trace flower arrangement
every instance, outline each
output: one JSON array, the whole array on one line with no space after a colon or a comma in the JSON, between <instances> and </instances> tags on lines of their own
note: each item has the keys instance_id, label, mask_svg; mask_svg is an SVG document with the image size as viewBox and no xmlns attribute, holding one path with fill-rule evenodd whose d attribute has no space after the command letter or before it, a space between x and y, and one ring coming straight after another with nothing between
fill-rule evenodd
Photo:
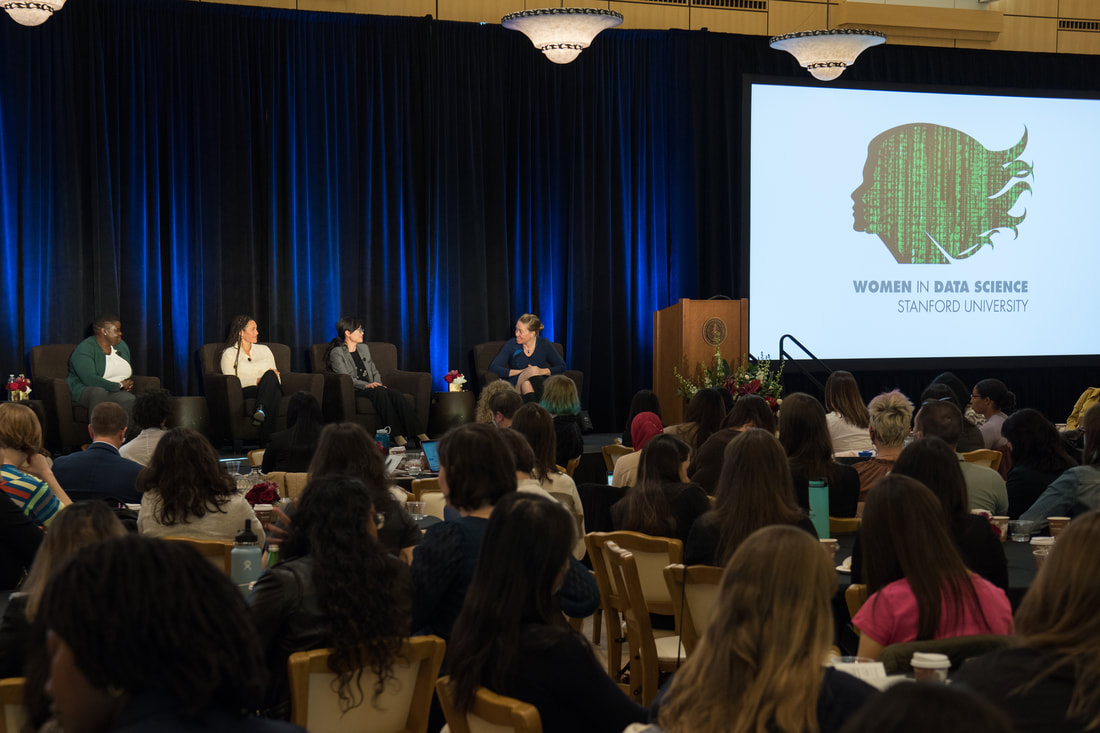
<instances>
[{"instance_id":1,"label":"flower arrangement","mask_svg":"<svg viewBox=\"0 0 1100 733\"><path fill-rule=\"evenodd\" d=\"M278 487L273 481L265 481L255 485L246 493L245 497L251 506L255 506L258 504L273 504L279 501L281 498L278 491Z\"/></svg>"},{"instance_id":2,"label":"flower arrangement","mask_svg":"<svg viewBox=\"0 0 1100 733\"><path fill-rule=\"evenodd\" d=\"M454 392L462 392L467 379L457 370L452 370L444 376L444 380L449 386L449 391Z\"/></svg>"},{"instance_id":3,"label":"flower arrangement","mask_svg":"<svg viewBox=\"0 0 1100 733\"><path fill-rule=\"evenodd\" d=\"M778 368L773 372L771 368L771 361L762 359L750 364L747 356L743 357L736 368L731 368L729 364L722 356L720 346L715 346L713 365L709 366L700 361L697 381L692 380L679 373L675 366L673 370L679 385L676 393L690 400L701 389L715 387L726 389L732 394L735 400L743 395L754 394L764 398L773 411L777 411L782 401L782 376L784 365L781 361Z\"/></svg>"},{"instance_id":4,"label":"flower arrangement","mask_svg":"<svg viewBox=\"0 0 1100 733\"><path fill-rule=\"evenodd\" d=\"M9 396L9 400L16 401L28 400L31 389L31 380L21 373L18 377L10 375L6 386Z\"/></svg>"}]
</instances>

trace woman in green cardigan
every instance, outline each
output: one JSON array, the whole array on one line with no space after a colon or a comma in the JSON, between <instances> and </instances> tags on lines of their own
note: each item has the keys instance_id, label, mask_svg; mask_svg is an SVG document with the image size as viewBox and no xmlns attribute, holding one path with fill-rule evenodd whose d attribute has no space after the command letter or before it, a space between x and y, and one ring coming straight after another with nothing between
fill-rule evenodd
<instances>
[{"instance_id":1,"label":"woman in green cardigan","mask_svg":"<svg viewBox=\"0 0 1100 733\"><path fill-rule=\"evenodd\" d=\"M122 338L121 323L116 315L104 314L96 317L93 323L93 335L78 344L69 360L69 373L66 380L70 387L74 401L86 407L90 413L99 402L110 401L120 404L130 416L135 399L129 348Z\"/></svg>"}]
</instances>

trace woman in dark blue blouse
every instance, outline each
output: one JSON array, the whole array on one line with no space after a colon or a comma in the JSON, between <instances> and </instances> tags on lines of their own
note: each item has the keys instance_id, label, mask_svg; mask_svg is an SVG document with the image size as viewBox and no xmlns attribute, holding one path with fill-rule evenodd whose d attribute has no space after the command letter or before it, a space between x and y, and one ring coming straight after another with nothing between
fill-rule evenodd
<instances>
[{"instance_id":1,"label":"woman in dark blue blouse","mask_svg":"<svg viewBox=\"0 0 1100 733\"><path fill-rule=\"evenodd\" d=\"M564 361L550 341L539 336L544 327L538 317L532 314L524 314L518 319L515 329L515 340L506 342L490 365L490 370L501 378L510 381L522 395L534 394L536 399L541 398L542 384L546 377L564 372L566 368Z\"/></svg>"}]
</instances>

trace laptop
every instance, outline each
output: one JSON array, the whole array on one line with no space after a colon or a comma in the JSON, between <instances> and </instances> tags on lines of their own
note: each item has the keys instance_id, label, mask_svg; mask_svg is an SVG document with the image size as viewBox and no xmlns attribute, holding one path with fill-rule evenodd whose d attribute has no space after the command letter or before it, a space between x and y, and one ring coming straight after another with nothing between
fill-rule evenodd
<instances>
[{"instance_id":1,"label":"laptop","mask_svg":"<svg viewBox=\"0 0 1100 733\"><path fill-rule=\"evenodd\" d=\"M430 472L434 473L438 473L439 469L439 440L429 440L421 442L421 448L428 463Z\"/></svg>"}]
</instances>

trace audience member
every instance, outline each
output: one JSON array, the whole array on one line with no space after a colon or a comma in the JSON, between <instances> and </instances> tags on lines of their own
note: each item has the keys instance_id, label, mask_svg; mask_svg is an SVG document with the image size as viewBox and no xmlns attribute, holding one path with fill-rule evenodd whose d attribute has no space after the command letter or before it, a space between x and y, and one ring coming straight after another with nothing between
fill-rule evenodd
<instances>
[{"instance_id":1,"label":"audience member","mask_svg":"<svg viewBox=\"0 0 1100 733\"><path fill-rule=\"evenodd\" d=\"M168 390L159 388L145 391L136 397L133 409L133 420L142 431L132 440L119 448L119 454L124 458L145 466L149 464L157 443L167 431L166 426L172 411L172 396Z\"/></svg>"},{"instance_id":2,"label":"audience member","mask_svg":"<svg viewBox=\"0 0 1100 733\"><path fill-rule=\"evenodd\" d=\"M62 506L70 504L71 500L60 485L42 451L42 430L37 416L29 406L16 402L2 402L0 408L0 486L8 498L29 518L40 525L47 526ZM15 526L15 522L8 522L9 526Z\"/></svg>"},{"instance_id":3,"label":"audience member","mask_svg":"<svg viewBox=\"0 0 1100 733\"><path fill-rule=\"evenodd\" d=\"M305 488L294 515L288 539L282 545L282 562L268 569L257 582L249 601L265 657L269 677L262 711L269 717L288 718L290 710L290 695L286 661L293 652L331 647L329 668L337 677L334 685L342 711L377 700L392 669L403 639L409 635L412 586L408 567L378 544L377 531L382 516L372 504L370 493L360 480L346 476L329 476L313 479ZM360 670L366 673L367 690Z\"/></svg>"},{"instance_id":4,"label":"audience member","mask_svg":"<svg viewBox=\"0 0 1100 733\"><path fill-rule=\"evenodd\" d=\"M1019 519L1034 521L1040 526L1047 525L1047 516L1074 516L1100 507L1100 405L1094 405L1086 411L1081 423L1084 434L1084 447L1082 465L1067 469L1045 490L1030 508L1021 515Z\"/></svg>"},{"instance_id":5,"label":"audience member","mask_svg":"<svg viewBox=\"0 0 1100 733\"><path fill-rule=\"evenodd\" d=\"M750 534L726 563L714 613L693 654L683 664L656 705L656 721L666 733L710 733L772 731L812 731L835 733L853 713L876 694L873 688L853 676L822 666L832 643L833 626L830 602L836 591L836 573L816 539L791 526L769 526Z\"/></svg>"},{"instance_id":6,"label":"audience member","mask_svg":"<svg viewBox=\"0 0 1100 733\"><path fill-rule=\"evenodd\" d=\"M1024 598L1015 618L1019 644L969 661L952 677L959 687L971 687L1009 715L1019 733L1079 733L1100 728L1100 598L1100 515L1094 510L1068 523Z\"/></svg>"},{"instance_id":7,"label":"audience member","mask_svg":"<svg viewBox=\"0 0 1100 733\"><path fill-rule=\"evenodd\" d=\"M777 427L776 419L772 410L765 400L757 395L743 395L735 401L732 409L726 414L721 429L712 434L698 451L694 453L688 468L688 476L709 494L713 494L722 471L725 450L731 440L747 428L759 428L775 435Z\"/></svg>"},{"instance_id":8,"label":"audience member","mask_svg":"<svg viewBox=\"0 0 1100 733\"><path fill-rule=\"evenodd\" d=\"M854 377L850 372L839 370L831 373L826 381L825 396L826 421L833 451L837 454L852 455L862 451L870 451L874 448L868 432L870 418Z\"/></svg>"},{"instance_id":9,"label":"audience member","mask_svg":"<svg viewBox=\"0 0 1100 733\"><path fill-rule=\"evenodd\" d=\"M896 390L877 395L868 405L870 426L869 433L876 450L876 455L868 460L857 463L855 467L860 479L860 501L865 500L867 493L877 480L889 473L909 434L913 409L913 405L904 394Z\"/></svg>"},{"instance_id":10,"label":"audience member","mask_svg":"<svg viewBox=\"0 0 1100 733\"><path fill-rule=\"evenodd\" d=\"M262 464L262 472L266 474L276 471L291 472L306 472L315 453L324 423L321 407L312 393L298 390L290 399L287 407L286 418L287 429L273 433L264 453Z\"/></svg>"},{"instance_id":11,"label":"audience member","mask_svg":"<svg viewBox=\"0 0 1100 733\"><path fill-rule=\"evenodd\" d=\"M725 402L721 393L723 389L711 387L698 390L688 403L683 423L666 427L663 432L676 435L687 443L693 456L713 433L720 429L726 416Z\"/></svg>"},{"instance_id":12,"label":"audience member","mask_svg":"<svg viewBox=\"0 0 1100 733\"><path fill-rule=\"evenodd\" d=\"M523 435L532 449L535 459L533 477L539 481L540 486L566 507L570 512L583 518L583 506L574 480L567 474L559 470L559 465L554 462L556 439L555 425L549 413L539 405L529 402L517 410L514 416L512 429ZM553 376L546 383L545 388L547 392L551 391Z\"/></svg>"},{"instance_id":13,"label":"audience member","mask_svg":"<svg viewBox=\"0 0 1100 733\"><path fill-rule=\"evenodd\" d=\"M968 499L968 509L984 510L995 516L1006 515L1009 503L1004 480L995 470L965 460L962 455L956 454L966 486ZM932 401L923 403L914 420L914 430L917 438L937 437L957 452L957 441L966 422L955 404L948 401Z\"/></svg>"},{"instance_id":14,"label":"audience member","mask_svg":"<svg viewBox=\"0 0 1100 733\"><path fill-rule=\"evenodd\" d=\"M546 380L540 404L552 417L554 430L556 437L556 449L555 454L556 464L565 467L574 459L580 458L584 450L584 446L579 415L580 411L580 401L575 384L572 379L563 375L553 375Z\"/></svg>"},{"instance_id":15,"label":"audience member","mask_svg":"<svg viewBox=\"0 0 1100 733\"><path fill-rule=\"evenodd\" d=\"M494 414L489 405L490 398L494 395L503 392L514 391L511 385L505 380L496 379L483 387L478 398L475 410L475 422L486 424L494 424ZM522 397L518 403L522 405Z\"/></svg>"},{"instance_id":16,"label":"audience member","mask_svg":"<svg viewBox=\"0 0 1100 733\"><path fill-rule=\"evenodd\" d=\"M612 478L612 485L618 487L626 487L631 486L635 483L637 470L640 462L641 452L647 442L664 431L659 415L649 412L642 412L635 417L631 427L632 435L633 452L619 457L615 462Z\"/></svg>"},{"instance_id":17,"label":"audience member","mask_svg":"<svg viewBox=\"0 0 1100 733\"><path fill-rule=\"evenodd\" d=\"M453 701L460 712L468 710L479 686L535 705L545 733L617 733L630 723L645 720L644 710L632 702L603 670L586 641L565 622L557 600L575 538L575 523L558 504L540 497L513 492L501 498L489 517L480 549L480 557L449 643L448 656Z\"/></svg>"},{"instance_id":18,"label":"audience member","mask_svg":"<svg viewBox=\"0 0 1100 733\"><path fill-rule=\"evenodd\" d=\"M824 479L828 487L829 515L839 517L855 517L859 498L859 476L853 467L834 462L826 412L816 399L805 393L793 393L783 400L779 418L779 439L788 456L796 498L802 509L809 510L809 480Z\"/></svg>"},{"instance_id":19,"label":"audience member","mask_svg":"<svg viewBox=\"0 0 1100 733\"><path fill-rule=\"evenodd\" d=\"M128 420L125 410L115 402L100 402L92 411L88 430L92 441L86 449L56 459L53 469L55 475L73 501L110 499L122 503L137 503L142 500L136 487L137 479L143 468L141 464L122 457L119 450L125 438Z\"/></svg>"},{"instance_id":20,"label":"audience member","mask_svg":"<svg viewBox=\"0 0 1100 733\"><path fill-rule=\"evenodd\" d=\"M390 490L384 460L373 439L362 426L355 423L339 423L325 425L309 468L313 480L326 476L343 476L357 479L365 485L375 508L385 519L377 528L377 539L381 547L392 554L399 556L408 564L412 561L413 549L421 540L422 534L415 522Z\"/></svg>"},{"instance_id":21,"label":"audience member","mask_svg":"<svg viewBox=\"0 0 1100 733\"><path fill-rule=\"evenodd\" d=\"M415 549L412 570L415 591L412 627L415 633L429 633L448 638L460 611L476 566L488 519L496 503L516 490L515 461L497 429L475 423L454 428L442 437L439 447L440 470L439 483L448 504L459 511L460 518L429 527L422 542ZM592 613L599 604L599 594L591 575L581 564L573 560L565 576L560 598L562 610L570 616L582 618Z\"/></svg>"},{"instance_id":22,"label":"audience member","mask_svg":"<svg viewBox=\"0 0 1100 733\"><path fill-rule=\"evenodd\" d=\"M920 402L922 406L935 401L946 401L956 406L962 416L960 436L955 447L956 451L963 453L975 450L984 449L984 442L979 427L968 419L966 415L968 408L968 392L966 392L967 398L960 401L953 389L944 383L932 383L921 393Z\"/></svg>"},{"instance_id":23,"label":"audience member","mask_svg":"<svg viewBox=\"0 0 1100 733\"><path fill-rule=\"evenodd\" d=\"M1005 410L1012 410L1016 403L1016 396L998 379L989 378L979 381L974 387L970 403L975 412L986 418L980 428L984 442L984 447L988 449L1001 449L1006 443L1001 431L1001 426L1006 418Z\"/></svg>"},{"instance_id":24,"label":"audience member","mask_svg":"<svg viewBox=\"0 0 1100 733\"><path fill-rule=\"evenodd\" d=\"M249 520L262 548L265 542L264 529L244 496L238 493L235 482L219 464L217 454L207 439L189 428L176 427L168 431L158 444L150 464L139 476L138 488L142 495L138 521L139 532L150 537L187 537L210 540L232 541Z\"/></svg>"},{"instance_id":25,"label":"audience member","mask_svg":"<svg viewBox=\"0 0 1100 733\"><path fill-rule=\"evenodd\" d=\"M1013 413L1002 425L1002 434L1011 448L1012 466L1005 482L1008 501L1007 515L1012 519L1016 519L1033 504L1048 486L1067 470L1077 465L1077 461L1070 457L1063 446L1056 427L1037 410L1026 408Z\"/></svg>"},{"instance_id":26,"label":"audience member","mask_svg":"<svg viewBox=\"0 0 1100 733\"><path fill-rule=\"evenodd\" d=\"M523 405L523 398L508 384L508 390L500 391L490 397L488 405L492 418L492 422L498 427L504 429L510 428L516 411ZM496 380L500 382L508 383L503 380Z\"/></svg>"},{"instance_id":27,"label":"audience member","mask_svg":"<svg viewBox=\"0 0 1100 733\"><path fill-rule=\"evenodd\" d=\"M705 492L697 485L688 481L687 470L689 449L683 441L672 435L658 435L648 442L641 452L639 479L611 509L613 530L628 530L656 536L678 538L684 543L695 520L710 509L710 502Z\"/></svg>"},{"instance_id":28,"label":"audience member","mask_svg":"<svg viewBox=\"0 0 1100 733\"><path fill-rule=\"evenodd\" d=\"M843 728L841 733L927 733L932 730L938 733L1017 733L1015 728L1004 713L978 696L969 693L956 685L951 686L923 683L894 684L882 694L874 696Z\"/></svg>"},{"instance_id":29,"label":"audience member","mask_svg":"<svg viewBox=\"0 0 1100 733\"><path fill-rule=\"evenodd\" d=\"M7 494L0 493L0 597L4 597L12 590L17 587L31 567L38 549L44 539L44 533L40 526L22 511Z\"/></svg>"},{"instance_id":30,"label":"audience member","mask_svg":"<svg viewBox=\"0 0 1100 733\"><path fill-rule=\"evenodd\" d=\"M70 356L66 381L70 389L73 401L91 411L101 402L110 401L120 405L129 416L135 400L129 347L122 339L122 330L119 318L112 314L99 314L92 323L92 334L77 345Z\"/></svg>"},{"instance_id":31,"label":"audience member","mask_svg":"<svg viewBox=\"0 0 1100 733\"><path fill-rule=\"evenodd\" d=\"M129 536L90 545L72 556L46 584L35 620L35 636L45 644L43 663L50 666L45 688L60 726L71 733L104 733L108 731L193 731L255 733L302 730L290 724L249 717L261 704L266 676L260 644L243 598L229 579L189 545ZM31 679L27 683L31 696L37 686ZM37 721L37 707L32 705L32 720Z\"/></svg>"},{"instance_id":32,"label":"audience member","mask_svg":"<svg viewBox=\"0 0 1100 733\"><path fill-rule=\"evenodd\" d=\"M921 483L906 476L891 474L877 481L868 496L860 532L869 597L853 618L853 624L861 633L857 654L877 660L886 646L903 642L979 634L1011 634L1013 630L1011 607L1004 591L967 569L944 523L944 509L933 493Z\"/></svg>"},{"instance_id":33,"label":"audience member","mask_svg":"<svg viewBox=\"0 0 1100 733\"><path fill-rule=\"evenodd\" d=\"M725 451L724 467L717 486L715 507L695 521L689 533L684 552L684 563L688 565L699 564L725 566L740 544L757 529L774 524L797 525L817 538L815 527L796 502L787 458L778 440L769 432L756 428L751 428L741 433L729 443Z\"/></svg>"},{"instance_id":34,"label":"audience member","mask_svg":"<svg viewBox=\"0 0 1100 733\"><path fill-rule=\"evenodd\" d=\"M31 636L30 625L38 611L47 582L55 569L61 566L65 560L92 544L106 539L125 536L127 532L112 510L103 502L83 502L74 505L59 513L34 560L30 573L18 592L11 595L0 622L0 677L20 677L24 675L24 666Z\"/></svg>"},{"instance_id":35,"label":"audience member","mask_svg":"<svg viewBox=\"0 0 1100 733\"><path fill-rule=\"evenodd\" d=\"M642 412L653 412L659 419L661 414L659 400L656 394L651 389L642 389L635 393L631 401L626 422L621 439L622 446L633 447L631 428L635 417Z\"/></svg>"}]
</instances>

